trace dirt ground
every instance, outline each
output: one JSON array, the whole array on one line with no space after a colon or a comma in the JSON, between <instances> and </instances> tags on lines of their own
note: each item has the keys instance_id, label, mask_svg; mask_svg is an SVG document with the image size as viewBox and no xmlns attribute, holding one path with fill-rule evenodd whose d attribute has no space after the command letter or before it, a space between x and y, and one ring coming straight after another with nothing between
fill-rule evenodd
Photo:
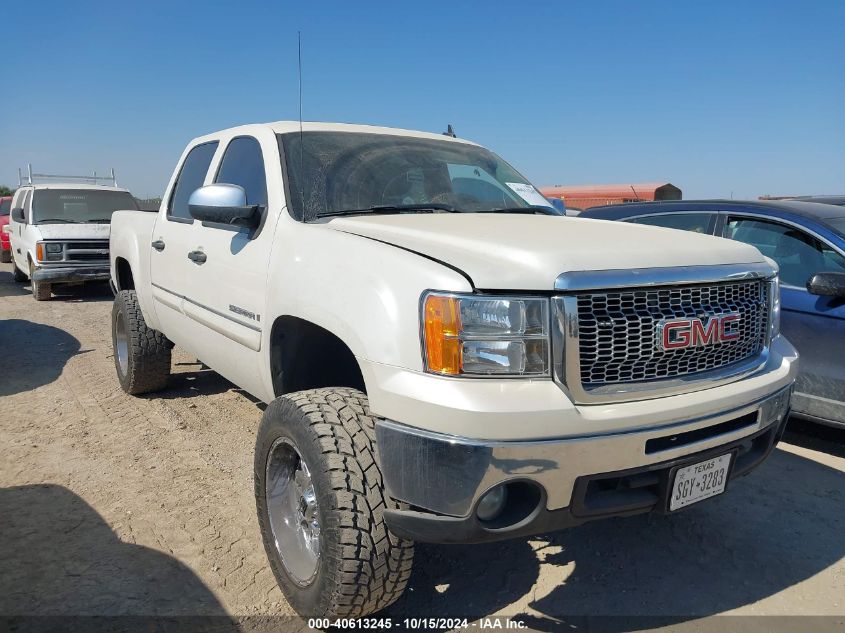
<instances>
[{"instance_id":1,"label":"dirt ground","mask_svg":"<svg viewBox=\"0 0 845 633\"><path fill-rule=\"evenodd\" d=\"M247 615L291 613L270 572L259 537L252 494L252 449L262 406L228 382L176 349L170 389L153 397L133 398L122 393L115 378L109 332L111 294L102 286L73 291L36 304L27 284L15 284L6 264L0 272L0 448L0 615L66 614L216 614ZM758 471L732 485L728 494L671 517L646 516L595 523L548 536L482 546L418 546L410 589L388 615L517 615L535 624L575 615L677 616L686 621L713 614L845 615L845 432L797 424L773 455Z\"/></svg>"}]
</instances>

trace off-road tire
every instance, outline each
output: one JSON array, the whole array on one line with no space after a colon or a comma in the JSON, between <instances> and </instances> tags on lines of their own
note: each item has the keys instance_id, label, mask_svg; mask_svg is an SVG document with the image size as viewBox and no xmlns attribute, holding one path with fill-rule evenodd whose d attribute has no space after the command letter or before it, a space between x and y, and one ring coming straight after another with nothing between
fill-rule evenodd
<instances>
[{"instance_id":1,"label":"off-road tire","mask_svg":"<svg viewBox=\"0 0 845 633\"><path fill-rule=\"evenodd\" d=\"M15 282L20 283L26 282L28 278L26 274L22 271L13 263L13 278Z\"/></svg>"},{"instance_id":2,"label":"off-road tire","mask_svg":"<svg viewBox=\"0 0 845 633\"><path fill-rule=\"evenodd\" d=\"M147 326L140 308L135 290L120 290L114 298L111 323L114 361L118 379L123 390L128 394L137 395L165 389L170 373L172 343L161 333ZM123 320L127 342L127 365L124 372L119 358L117 332L118 320Z\"/></svg>"},{"instance_id":3,"label":"off-road tire","mask_svg":"<svg viewBox=\"0 0 845 633\"><path fill-rule=\"evenodd\" d=\"M12 259L11 251L1 250L0 251L0 262L3 263L9 263L13 260Z\"/></svg>"},{"instance_id":4,"label":"off-road tire","mask_svg":"<svg viewBox=\"0 0 845 633\"><path fill-rule=\"evenodd\" d=\"M39 282L34 279L34 266L30 263L30 275L32 294L36 301L46 301L51 299L52 295L52 288L51 283Z\"/></svg>"},{"instance_id":5,"label":"off-road tire","mask_svg":"<svg viewBox=\"0 0 845 633\"><path fill-rule=\"evenodd\" d=\"M376 454L374 420L370 412L366 395L352 388L324 388L293 393L275 399L265 411L257 436L255 458L255 492L260 528L269 562L279 585L292 607L301 615L315 617L362 617L387 607L402 595L411 573L414 543L399 538L389 532L383 518L384 510L398 505L386 495ZM276 549L266 503L266 463L272 446L281 437L291 440L308 466L316 493L321 530L318 568L309 585L302 587L289 576Z\"/></svg>"}]
</instances>

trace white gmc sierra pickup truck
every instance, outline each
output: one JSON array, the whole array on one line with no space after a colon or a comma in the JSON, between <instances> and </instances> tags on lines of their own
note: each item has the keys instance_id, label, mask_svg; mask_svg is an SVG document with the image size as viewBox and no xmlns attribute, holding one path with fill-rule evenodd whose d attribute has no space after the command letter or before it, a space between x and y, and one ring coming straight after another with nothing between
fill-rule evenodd
<instances>
[{"instance_id":1,"label":"white gmc sierra pickup truck","mask_svg":"<svg viewBox=\"0 0 845 633\"><path fill-rule=\"evenodd\" d=\"M529 535L611 516L673 512L723 492L728 483L759 465L776 445L785 425L798 355L779 333L778 271L755 248L729 240L652 227L561 217L526 179L495 154L471 142L440 135L366 126L281 122L233 128L196 139L187 146L166 190L158 215L121 210L113 216L110 255L115 298L112 323L116 370L123 389L133 395L165 388L175 343L268 405L258 430L255 454L255 493L261 532L273 572L292 606L303 615L364 616L399 598L411 573L413 542L472 543Z\"/></svg>"}]
</instances>

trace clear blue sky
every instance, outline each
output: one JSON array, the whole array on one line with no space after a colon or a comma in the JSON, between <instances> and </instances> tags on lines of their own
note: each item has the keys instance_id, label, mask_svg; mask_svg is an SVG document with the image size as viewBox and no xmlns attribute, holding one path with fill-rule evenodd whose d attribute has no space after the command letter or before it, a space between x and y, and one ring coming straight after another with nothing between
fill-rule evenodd
<instances>
[{"instance_id":1,"label":"clear blue sky","mask_svg":"<svg viewBox=\"0 0 845 633\"><path fill-rule=\"evenodd\" d=\"M185 143L193 137L235 124L297 118L296 33L303 32L304 109L305 119L379 124L440 132L451 122L459 135L492 147L538 185L667 180L683 188L685 198L771 194L845 193L845 3L839 1L575 2L277 2L66 2L35 0L2 3L4 85L0 110L0 184L16 185L18 167L32 161L37 171L76 172L116 168L120 182L139 196L159 195Z\"/></svg>"}]
</instances>

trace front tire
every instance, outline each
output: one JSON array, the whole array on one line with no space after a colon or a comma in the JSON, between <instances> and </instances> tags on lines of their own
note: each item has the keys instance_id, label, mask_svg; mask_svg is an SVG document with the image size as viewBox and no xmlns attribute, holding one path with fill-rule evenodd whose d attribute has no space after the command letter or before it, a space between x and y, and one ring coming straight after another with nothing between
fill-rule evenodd
<instances>
[{"instance_id":1,"label":"front tire","mask_svg":"<svg viewBox=\"0 0 845 633\"><path fill-rule=\"evenodd\" d=\"M302 616L325 617L361 617L383 609L401 597L410 576L413 558L413 544L389 533L383 517L384 510L396 505L386 494L376 457L374 418L369 412L367 396L352 388L327 388L297 392L277 398L266 409L258 432L255 456L255 492L260 528L269 562L279 585L292 607Z\"/></svg>"},{"instance_id":2,"label":"front tire","mask_svg":"<svg viewBox=\"0 0 845 633\"><path fill-rule=\"evenodd\" d=\"M52 293L51 283L39 282L34 279L34 275L35 269L32 263L30 265L30 275L32 292L36 301L46 301L51 299Z\"/></svg>"},{"instance_id":3,"label":"front tire","mask_svg":"<svg viewBox=\"0 0 845 633\"><path fill-rule=\"evenodd\" d=\"M28 278L26 274L22 271L13 263L13 278L15 282L20 283L26 282Z\"/></svg>"},{"instance_id":4,"label":"front tire","mask_svg":"<svg viewBox=\"0 0 845 633\"><path fill-rule=\"evenodd\" d=\"M136 395L165 389L170 373L172 344L163 334L147 326L140 308L135 290L120 290L115 297L112 313L112 332L114 361L120 385L127 394Z\"/></svg>"}]
</instances>

